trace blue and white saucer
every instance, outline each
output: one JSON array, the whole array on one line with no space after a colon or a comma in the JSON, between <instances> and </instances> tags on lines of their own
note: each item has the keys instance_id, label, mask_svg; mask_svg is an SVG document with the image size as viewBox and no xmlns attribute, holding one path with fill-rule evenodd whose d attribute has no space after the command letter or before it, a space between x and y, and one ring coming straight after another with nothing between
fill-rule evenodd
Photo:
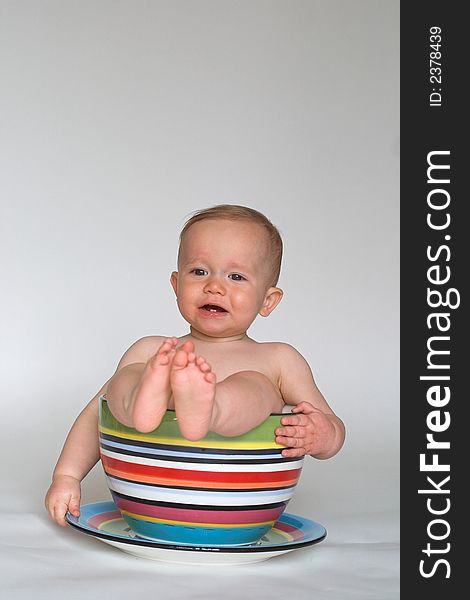
<instances>
[{"instance_id":1,"label":"blue and white saucer","mask_svg":"<svg viewBox=\"0 0 470 600\"><path fill-rule=\"evenodd\" d=\"M67 513L66 519L70 525L83 533L90 535L127 553L143 558L174 563L199 564L245 564L263 561L322 541L326 536L326 529L318 523L297 515L284 513L271 530L260 540L254 544L228 547L220 546L201 546L176 544L172 542L156 541L140 538L127 526L112 500L81 505L79 518Z\"/></svg>"}]
</instances>

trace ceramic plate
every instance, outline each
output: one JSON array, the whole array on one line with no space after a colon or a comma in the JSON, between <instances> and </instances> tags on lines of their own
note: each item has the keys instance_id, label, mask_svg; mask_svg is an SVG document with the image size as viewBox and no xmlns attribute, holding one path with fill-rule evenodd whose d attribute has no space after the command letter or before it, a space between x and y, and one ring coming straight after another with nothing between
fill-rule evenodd
<instances>
[{"instance_id":1,"label":"ceramic plate","mask_svg":"<svg viewBox=\"0 0 470 600\"><path fill-rule=\"evenodd\" d=\"M323 526L313 521L297 515L284 513L271 530L260 540L254 544L228 547L220 546L200 546L177 544L169 542L148 540L139 537L126 525L113 501L106 501L81 505L81 514L79 519L67 513L66 518L70 525L82 532L92 536L125 552L142 558L175 563L198 564L216 563L225 564L244 564L263 561L321 541L326 537L326 531Z\"/></svg>"}]
</instances>

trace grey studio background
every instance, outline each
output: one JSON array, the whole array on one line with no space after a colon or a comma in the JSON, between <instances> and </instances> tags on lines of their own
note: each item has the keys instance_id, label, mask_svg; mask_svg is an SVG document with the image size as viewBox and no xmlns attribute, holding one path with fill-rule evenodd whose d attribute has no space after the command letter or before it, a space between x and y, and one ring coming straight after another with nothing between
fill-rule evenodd
<instances>
[{"instance_id":1,"label":"grey studio background","mask_svg":"<svg viewBox=\"0 0 470 600\"><path fill-rule=\"evenodd\" d=\"M0 1L1 137L1 346L2 558L0 567L8 598L95 598L107 592L117 598L158 589L171 598L219 597L222 585L225 598L277 596L288 590L299 598L397 598L398 498L398 81L399 1L296 0ZM247 204L267 214L283 233L285 252L280 283L286 297L269 319L257 319L249 334L257 340L283 340L295 346L309 361L319 387L348 428L343 452L327 462L306 458L300 485L288 510L325 524L329 536L322 544L249 567L211 570L182 568L135 559L68 528L63 530L48 520L42 504L52 470L70 426L83 406L112 374L120 357L133 341L148 334L183 335L188 328L178 312L168 277L175 267L178 233L191 211L220 203ZM82 484L83 502L97 501L109 496L99 464Z\"/></svg>"}]
</instances>

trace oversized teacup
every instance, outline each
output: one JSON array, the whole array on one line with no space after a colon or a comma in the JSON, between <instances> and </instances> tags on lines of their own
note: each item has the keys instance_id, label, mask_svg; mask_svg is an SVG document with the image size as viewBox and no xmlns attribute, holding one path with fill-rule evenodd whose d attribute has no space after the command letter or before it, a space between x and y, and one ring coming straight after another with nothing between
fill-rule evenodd
<instances>
[{"instance_id":1,"label":"oversized teacup","mask_svg":"<svg viewBox=\"0 0 470 600\"><path fill-rule=\"evenodd\" d=\"M245 434L234 437L224 437L212 432L197 442L186 440L180 433L175 412L168 410L158 428L150 433L141 433L118 422L110 412L106 400L104 396L100 400L99 430L101 460L114 501L125 521L138 536L180 544L220 546L250 544L260 539L278 519L292 496L300 475L303 458L284 458L281 453L283 447L275 443L274 431L280 424L281 414L272 414L262 424Z\"/></svg>"}]
</instances>

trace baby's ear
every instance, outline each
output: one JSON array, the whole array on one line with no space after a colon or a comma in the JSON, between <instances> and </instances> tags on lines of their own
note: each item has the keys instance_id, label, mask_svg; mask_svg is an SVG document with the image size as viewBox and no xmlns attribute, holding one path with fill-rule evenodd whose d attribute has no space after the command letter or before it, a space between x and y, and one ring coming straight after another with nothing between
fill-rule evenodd
<instances>
[{"instance_id":1,"label":"baby's ear","mask_svg":"<svg viewBox=\"0 0 470 600\"><path fill-rule=\"evenodd\" d=\"M275 287L270 287L267 291L265 297L262 308L260 309L259 314L264 317L267 317L277 306L283 297L283 293L282 289Z\"/></svg>"},{"instance_id":2,"label":"baby's ear","mask_svg":"<svg viewBox=\"0 0 470 600\"><path fill-rule=\"evenodd\" d=\"M170 277L170 281L176 296L177 294L177 286L178 276L178 272L174 271L175 272L172 272Z\"/></svg>"}]
</instances>

